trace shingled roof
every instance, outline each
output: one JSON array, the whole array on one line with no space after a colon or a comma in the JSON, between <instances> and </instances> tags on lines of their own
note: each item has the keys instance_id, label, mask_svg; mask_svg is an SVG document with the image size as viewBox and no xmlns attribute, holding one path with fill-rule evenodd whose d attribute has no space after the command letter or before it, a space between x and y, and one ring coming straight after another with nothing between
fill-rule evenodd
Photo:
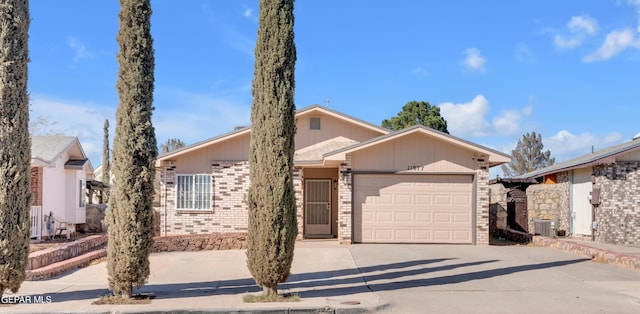
<instances>
[{"instance_id":1,"label":"shingled roof","mask_svg":"<svg viewBox=\"0 0 640 314\"><path fill-rule=\"evenodd\" d=\"M516 179L521 179L536 178L550 174L573 169L586 167L594 164L611 163L615 162L615 157L617 156L640 148L640 137L637 137L630 141L599 150L592 153L581 156L559 163L518 176L514 177Z\"/></svg>"}]
</instances>

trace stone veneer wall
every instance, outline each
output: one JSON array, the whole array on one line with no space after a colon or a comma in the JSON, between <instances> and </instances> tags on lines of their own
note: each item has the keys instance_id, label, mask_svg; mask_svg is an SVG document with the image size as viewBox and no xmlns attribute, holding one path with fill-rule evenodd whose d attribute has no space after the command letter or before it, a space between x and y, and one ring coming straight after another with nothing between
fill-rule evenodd
<instances>
[{"instance_id":1,"label":"stone veneer wall","mask_svg":"<svg viewBox=\"0 0 640 314\"><path fill-rule=\"evenodd\" d=\"M598 229L595 240L615 244L640 246L640 162L618 162L614 164L596 166L594 170L596 177L595 187L601 189L600 200L601 202L596 211L596 220L599 221Z\"/></svg>"},{"instance_id":2,"label":"stone veneer wall","mask_svg":"<svg viewBox=\"0 0 640 314\"><path fill-rule=\"evenodd\" d=\"M502 230L507 229L507 191L501 183L489 185L490 196L489 199L489 211L490 215L489 224L489 229L490 235L496 234L498 228Z\"/></svg>"},{"instance_id":3,"label":"stone veneer wall","mask_svg":"<svg viewBox=\"0 0 640 314\"><path fill-rule=\"evenodd\" d=\"M352 182L353 184L351 169L352 154L347 154L345 162L340 165L339 171L338 204L338 240L340 244L351 244L353 239L352 234Z\"/></svg>"},{"instance_id":4,"label":"stone veneer wall","mask_svg":"<svg viewBox=\"0 0 640 314\"><path fill-rule=\"evenodd\" d=\"M555 226L556 230L564 230L568 235L569 229L569 215L570 210L569 203L569 187L568 172L562 172L557 175L557 184L538 184L529 186L526 191L527 197L528 218L529 222L529 232L535 235L536 231L534 227L535 220L540 219L549 219L555 221Z\"/></svg>"},{"instance_id":5,"label":"stone veneer wall","mask_svg":"<svg viewBox=\"0 0 640 314\"><path fill-rule=\"evenodd\" d=\"M489 244L489 203L490 195L488 184L489 171L488 156L476 156L477 163L476 170L476 229L475 244Z\"/></svg>"}]
</instances>

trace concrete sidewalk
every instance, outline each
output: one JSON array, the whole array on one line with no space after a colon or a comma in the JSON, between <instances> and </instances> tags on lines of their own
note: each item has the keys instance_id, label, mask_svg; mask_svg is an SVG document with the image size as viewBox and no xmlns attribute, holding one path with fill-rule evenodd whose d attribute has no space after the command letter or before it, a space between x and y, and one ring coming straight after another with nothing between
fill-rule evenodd
<instances>
[{"instance_id":1,"label":"concrete sidewalk","mask_svg":"<svg viewBox=\"0 0 640 314\"><path fill-rule=\"evenodd\" d=\"M299 293L301 302L281 303L244 303L242 297L246 294L259 294L261 290L255 283L246 267L245 250L182 252L156 253L151 255L151 275L147 284L135 293L155 295L152 303L143 305L91 305L97 298L108 294L106 262L84 268L44 281L25 281L17 294L5 293L3 299L21 296L26 303L30 297L32 304L0 304L0 312L7 313L129 313L152 312L226 312L315 313L319 310L328 313L343 313L373 312L386 305L367 287L347 246L340 246L334 241L296 242L296 253L292 268L292 274L287 282L279 286L281 293ZM33 303L43 300L51 303Z\"/></svg>"}]
</instances>

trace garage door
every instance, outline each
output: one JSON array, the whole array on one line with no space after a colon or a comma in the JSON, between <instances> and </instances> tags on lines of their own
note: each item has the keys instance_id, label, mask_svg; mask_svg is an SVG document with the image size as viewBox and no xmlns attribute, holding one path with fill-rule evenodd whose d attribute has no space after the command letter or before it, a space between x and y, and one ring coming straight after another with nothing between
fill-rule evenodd
<instances>
[{"instance_id":1,"label":"garage door","mask_svg":"<svg viewBox=\"0 0 640 314\"><path fill-rule=\"evenodd\" d=\"M354 242L400 243L472 243L472 213L473 192L472 175L380 175L358 174L354 176Z\"/></svg>"}]
</instances>

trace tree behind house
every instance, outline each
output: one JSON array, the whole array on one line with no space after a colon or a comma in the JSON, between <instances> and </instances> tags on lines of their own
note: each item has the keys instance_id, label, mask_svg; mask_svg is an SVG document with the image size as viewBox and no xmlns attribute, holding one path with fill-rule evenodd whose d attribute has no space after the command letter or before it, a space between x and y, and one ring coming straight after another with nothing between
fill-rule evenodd
<instances>
[{"instance_id":1,"label":"tree behind house","mask_svg":"<svg viewBox=\"0 0 640 314\"><path fill-rule=\"evenodd\" d=\"M149 256L152 248L154 219L152 204L154 191L153 184L155 171L154 166L158 151L152 120L154 80L154 59L150 29L151 4L149 0L120 0L119 27L117 38L119 45L118 60L119 64L118 79L116 85L119 97L119 104L116 114L116 124L114 141L112 169L113 173L113 187L107 214L109 240L107 261L109 288L114 294L127 298L132 295L132 286L141 287L150 275Z\"/></svg>"},{"instance_id":2,"label":"tree behind house","mask_svg":"<svg viewBox=\"0 0 640 314\"><path fill-rule=\"evenodd\" d=\"M32 200L30 185L30 171L31 147L29 135L29 104L27 90L28 66L28 32L30 21L28 0L0 0L0 41L2 45L0 52L0 121L0 299L6 289L16 293L25 279L25 272L29 250L30 230L30 208Z\"/></svg>"},{"instance_id":3,"label":"tree behind house","mask_svg":"<svg viewBox=\"0 0 640 314\"><path fill-rule=\"evenodd\" d=\"M103 193L103 202L108 203L111 182L110 181L110 163L109 140L109 123L108 119L105 119L103 130L104 134L103 139L103 145L102 166L101 164L102 170L102 182L107 185L107 189Z\"/></svg>"},{"instance_id":4,"label":"tree behind house","mask_svg":"<svg viewBox=\"0 0 640 314\"><path fill-rule=\"evenodd\" d=\"M548 149L545 153L543 150L544 146L541 139L541 135L534 132L524 134L522 138L518 142L516 148L512 152L512 161L508 164L500 166L506 178L520 175L549 166L553 165L556 159L550 157L551 152Z\"/></svg>"},{"instance_id":5,"label":"tree behind house","mask_svg":"<svg viewBox=\"0 0 640 314\"><path fill-rule=\"evenodd\" d=\"M446 120L441 116L439 107L430 105L427 101L411 101L403 106L402 111L397 114L397 116L382 121L382 127L396 131L415 125L423 125L445 133L448 133Z\"/></svg>"},{"instance_id":6,"label":"tree behind house","mask_svg":"<svg viewBox=\"0 0 640 314\"><path fill-rule=\"evenodd\" d=\"M296 55L293 26L294 22L293 10L294 6L293 0L260 0L259 25L255 54L254 76L252 93L253 97L251 117L252 125L249 156L250 170L250 187L248 195L249 220L247 246L247 265L257 284L263 288L263 294L270 295L277 293L277 284L286 281L289 275L294 253L295 238L297 234L296 209L292 175L295 131L294 78Z\"/></svg>"},{"instance_id":7,"label":"tree behind house","mask_svg":"<svg viewBox=\"0 0 640 314\"><path fill-rule=\"evenodd\" d=\"M184 147L186 146L184 142L181 140L177 138L170 138L172 139L168 139L166 143L161 145L161 154L165 154Z\"/></svg>"}]
</instances>

